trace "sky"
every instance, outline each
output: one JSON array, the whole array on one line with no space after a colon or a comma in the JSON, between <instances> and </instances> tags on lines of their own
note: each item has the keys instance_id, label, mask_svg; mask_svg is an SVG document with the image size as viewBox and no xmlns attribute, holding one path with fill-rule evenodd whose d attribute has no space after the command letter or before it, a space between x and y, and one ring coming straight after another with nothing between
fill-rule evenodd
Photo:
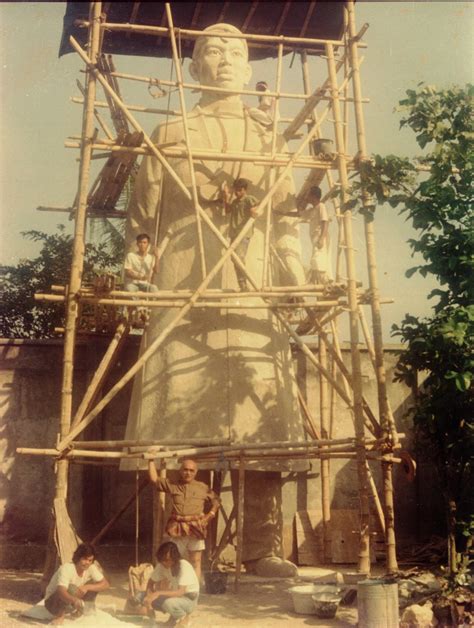
<instances>
[{"instance_id":1,"label":"sky","mask_svg":"<svg viewBox=\"0 0 474 628\"><path fill-rule=\"evenodd\" d=\"M0 180L0 264L15 264L21 257L34 257L38 252L37 246L21 236L21 232L32 228L52 233L58 223L73 228L66 214L37 212L36 206L70 206L76 193L78 169L78 152L64 147L66 137L80 134L82 107L71 102L69 97L78 95L76 79L83 80L83 65L77 55L71 54L57 58L65 5L61 2L1 2L0 6L1 94L0 125L2 134ZM474 3L469 2L358 2L356 6L357 29L366 21L370 25L363 40L369 45L361 54L365 57L361 69L363 95L371 100L365 107L367 142L369 153L411 155L421 154L409 129L399 130L400 115L393 111L408 90L423 82L443 88L453 84L463 85L473 80ZM431 306L426 296L435 283L415 276L408 281L403 274L414 263L406 240L417 235L403 217L387 207L377 209L376 226L377 252L381 296L396 299L394 304L383 306L384 336L388 341L391 324L401 321L406 311L416 315L428 315ZM119 71L169 78L170 61L116 56L115 60ZM145 84L129 83L123 89L125 101L152 107L164 106L164 100L153 100ZM289 91L301 91L300 71L296 62L290 69L291 56L285 56L283 88ZM361 230L361 219L355 219L354 224L358 274L365 281L365 246ZM275 61L270 60L253 64L253 81L275 76ZM326 74L323 59L312 59L310 66L312 83L315 87ZM136 116L150 132L160 120L150 115ZM295 104L282 104L282 115L295 113ZM297 172L295 179L298 186L302 174ZM197 96L190 95L190 106ZM171 106L178 107L177 99Z\"/></svg>"}]
</instances>

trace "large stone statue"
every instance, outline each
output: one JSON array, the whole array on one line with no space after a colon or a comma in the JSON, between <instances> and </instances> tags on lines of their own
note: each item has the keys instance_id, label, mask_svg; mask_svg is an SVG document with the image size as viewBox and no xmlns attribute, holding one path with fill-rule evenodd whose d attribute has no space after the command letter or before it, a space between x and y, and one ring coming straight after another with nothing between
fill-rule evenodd
<instances>
[{"instance_id":1,"label":"large stone statue","mask_svg":"<svg viewBox=\"0 0 474 628\"><path fill-rule=\"evenodd\" d=\"M229 437L236 441L261 442L304 439L287 334L269 310L261 309L194 309L169 335L135 379L126 434L127 439L155 439L189 437ZM127 239L131 244L138 233L157 234L157 245L165 236L170 240L161 258L159 273L151 281L161 289L196 289L202 281L195 211L192 203L154 157L145 157L137 177L127 225ZM237 94L203 91L200 102L187 114L191 149L213 149L222 153L247 151L267 154L271 148L271 129L261 124ZM197 39L190 68L191 75L202 85L240 90L248 83L251 73L245 39L226 38L226 33L240 33L233 25L217 24L206 29L205 34ZM244 562L281 554L280 474L273 463L268 473L252 472L256 479L247 483ZM223 235L228 238L228 220L222 201L222 190L226 185L230 190L238 177L248 179L248 193L260 201L271 186L270 168L251 162L227 161L195 161L196 179L200 204ZM304 283L297 219L278 214L296 208L292 177L288 175L272 199L273 223L273 242L281 262L272 264L273 283L283 285ZM258 286L262 284L265 218L261 213L256 221L244 262ZM152 135L157 146L185 148L183 119L177 118L160 125ZM142 343L142 352L176 315L176 309L154 309ZM223 254L224 248L204 222L202 226L207 270L211 269ZM208 288L239 290L233 264L230 259ZM170 158L170 164L191 192L191 179L187 157ZM241 304L262 304L261 299L241 297ZM278 137L278 153L287 150L283 140ZM262 501L262 485L267 497ZM253 486L258 490L252 498Z\"/></svg>"}]
</instances>

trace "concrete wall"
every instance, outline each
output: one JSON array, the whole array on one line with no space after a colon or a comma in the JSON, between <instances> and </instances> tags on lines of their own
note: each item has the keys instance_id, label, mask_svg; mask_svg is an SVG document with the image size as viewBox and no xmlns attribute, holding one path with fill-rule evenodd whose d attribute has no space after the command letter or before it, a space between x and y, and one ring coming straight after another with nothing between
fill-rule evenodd
<instances>
[{"instance_id":1,"label":"concrete wall","mask_svg":"<svg viewBox=\"0 0 474 628\"><path fill-rule=\"evenodd\" d=\"M8 547L26 543L43 546L47 538L54 487L54 461L50 458L15 454L16 447L52 447L56 441L59 425L62 360L62 342L58 340L36 341L14 341L0 340L0 461L0 505L1 541L4 551L4 563L13 560L13 551L8 552ZM116 466L100 466L71 464L69 511L75 526L83 538L90 539L124 503L134 490L137 474L119 472ZM396 525L399 540L408 542L425 537L437 530L442 519L442 505L433 488L434 477L430 468L421 464L417 481L409 484L400 465L395 465ZM284 473L283 508L285 531L285 553L291 557L293 549L293 518L296 510L315 509L320 503L319 464L316 460L308 472ZM87 439L108 439L123 438L131 389L129 384L114 399L85 433ZM334 460L331 464L331 503L334 508L358 508L357 475L354 461ZM74 408L75 408L107 345L107 338L79 339L76 355ZM399 431L408 434L403 447L411 451L410 422L405 415L410 403L409 391L402 385L392 383L396 354L394 348L388 348L386 355L387 375L390 399ZM295 353L295 364L300 386L305 391L314 416L318 417L319 399L318 377L313 368L300 353ZM104 539L104 543L131 544L135 534L135 511L132 506ZM137 358L139 338L131 336L106 383L105 391L111 387ZM145 489L141 494L139 506L140 538L145 548L151 543L151 490ZM343 402L337 398L333 432L335 438L353 435L351 418ZM377 415L376 384L371 363L363 350L362 363L365 396ZM379 484L379 464L372 464L373 472ZM344 359L350 367L350 353L344 348ZM225 492L230 497L230 487Z\"/></svg>"}]
</instances>

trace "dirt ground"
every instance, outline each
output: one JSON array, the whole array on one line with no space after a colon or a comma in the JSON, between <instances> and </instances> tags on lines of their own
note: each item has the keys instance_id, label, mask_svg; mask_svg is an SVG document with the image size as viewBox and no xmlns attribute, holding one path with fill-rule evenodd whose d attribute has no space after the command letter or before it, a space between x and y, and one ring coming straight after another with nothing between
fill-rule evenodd
<instances>
[{"instance_id":1,"label":"dirt ground","mask_svg":"<svg viewBox=\"0 0 474 628\"><path fill-rule=\"evenodd\" d=\"M233 580L230 576L226 594L217 595L201 594L198 607L193 614L192 628L252 627L257 628L296 628L306 626L355 626L357 622L357 611L355 607L339 607L335 620L320 619L313 615L301 615L294 612L289 589L293 586L312 582L311 568L302 568L299 578L280 580L266 580L251 576L243 575L238 593L233 593ZM0 570L0 627L7 628L11 626L40 625L40 623L20 617L20 613L40 600L39 586L40 572ZM98 597L98 607L113 613L112 607L116 608L115 617L144 628L151 628L152 622L147 619L132 619L121 614L127 596L128 582L127 573L113 572L108 574L111 582L111 589ZM168 617L157 613L157 626L165 621ZM96 628L93 621L89 628ZM84 617L80 624L84 626Z\"/></svg>"}]
</instances>

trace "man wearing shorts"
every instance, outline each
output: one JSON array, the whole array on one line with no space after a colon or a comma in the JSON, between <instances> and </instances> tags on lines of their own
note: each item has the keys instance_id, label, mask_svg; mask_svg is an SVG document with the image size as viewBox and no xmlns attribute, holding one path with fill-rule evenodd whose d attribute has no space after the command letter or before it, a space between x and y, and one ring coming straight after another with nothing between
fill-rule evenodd
<instances>
[{"instance_id":1,"label":"man wearing shorts","mask_svg":"<svg viewBox=\"0 0 474 628\"><path fill-rule=\"evenodd\" d=\"M192 459L187 459L182 462L179 472L179 480L176 484L164 478L159 478L155 464L153 460L149 461L149 473L150 481L156 486L157 490L170 494L172 503L172 511L166 526L166 536L164 540L171 540L176 544L181 555L187 558L194 568L199 580L201 576L201 563L202 553L205 548L205 541L209 521L216 515L220 505L219 497L204 483L194 479L198 469L196 463ZM211 507L206 514L205 511L206 505Z\"/></svg>"}]
</instances>

